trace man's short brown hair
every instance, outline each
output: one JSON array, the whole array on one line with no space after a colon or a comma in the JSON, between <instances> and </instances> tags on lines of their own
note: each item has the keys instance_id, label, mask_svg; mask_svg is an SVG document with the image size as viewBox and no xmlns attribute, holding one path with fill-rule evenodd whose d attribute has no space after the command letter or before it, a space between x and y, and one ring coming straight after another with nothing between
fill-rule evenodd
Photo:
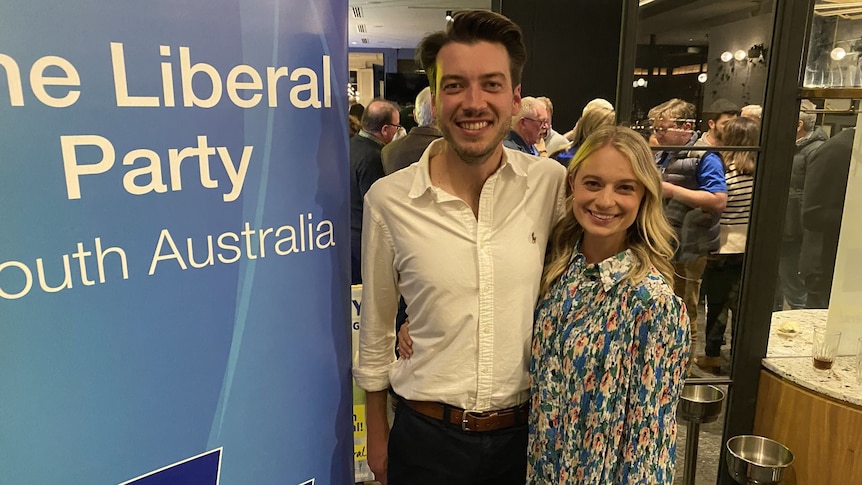
<instances>
[{"instance_id":1,"label":"man's short brown hair","mask_svg":"<svg viewBox=\"0 0 862 485\"><path fill-rule=\"evenodd\" d=\"M523 43L521 29L513 22L504 16L493 12L483 10L457 11L445 31L440 31L430 34L422 39L416 51L416 59L426 72L432 92L436 92L436 59L440 49L446 45L453 42L468 44L474 44L482 41L502 44L506 49L509 57L510 73L513 88L520 84L523 67L526 61L526 49Z\"/></svg>"}]
</instances>

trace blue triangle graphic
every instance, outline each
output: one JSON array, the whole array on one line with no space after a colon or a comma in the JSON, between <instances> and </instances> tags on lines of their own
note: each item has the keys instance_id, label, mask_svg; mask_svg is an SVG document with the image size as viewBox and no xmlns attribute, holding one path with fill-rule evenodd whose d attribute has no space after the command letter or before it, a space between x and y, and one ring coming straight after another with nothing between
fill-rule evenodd
<instances>
[{"instance_id":1,"label":"blue triangle graphic","mask_svg":"<svg viewBox=\"0 0 862 485\"><path fill-rule=\"evenodd\" d=\"M220 465L222 448L218 448L149 473L122 483L119 485L219 485Z\"/></svg>"}]
</instances>

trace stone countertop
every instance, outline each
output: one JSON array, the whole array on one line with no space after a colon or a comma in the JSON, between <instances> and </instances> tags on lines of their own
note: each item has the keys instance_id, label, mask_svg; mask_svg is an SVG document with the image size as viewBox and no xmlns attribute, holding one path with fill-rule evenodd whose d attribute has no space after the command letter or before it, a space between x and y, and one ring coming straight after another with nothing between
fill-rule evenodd
<instances>
[{"instance_id":1,"label":"stone countertop","mask_svg":"<svg viewBox=\"0 0 862 485\"><path fill-rule=\"evenodd\" d=\"M766 358L779 357L799 357L812 355L813 329L826 326L827 310L792 310L773 313ZM779 330L784 325L789 324L799 330L795 333L786 333Z\"/></svg>"},{"instance_id":2,"label":"stone countertop","mask_svg":"<svg viewBox=\"0 0 862 485\"><path fill-rule=\"evenodd\" d=\"M862 385L856 379L855 356L839 356L830 370L823 371L814 369L812 359L809 355L808 357L787 357L767 358L762 361L765 368L786 379L802 387L828 397L862 407Z\"/></svg>"},{"instance_id":3,"label":"stone countertop","mask_svg":"<svg viewBox=\"0 0 862 485\"><path fill-rule=\"evenodd\" d=\"M831 370L823 371L814 369L812 359L812 337L814 328L826 326L827 310L792 310L773 313L767 356L762 362L765 368L786 379L802 387L834 399L862 407L862 384L857 382L855 356L838 356ZM793 322L797 332L788 334L779 330L787 327L787 322Z\"/></svg>"}]
</instances>

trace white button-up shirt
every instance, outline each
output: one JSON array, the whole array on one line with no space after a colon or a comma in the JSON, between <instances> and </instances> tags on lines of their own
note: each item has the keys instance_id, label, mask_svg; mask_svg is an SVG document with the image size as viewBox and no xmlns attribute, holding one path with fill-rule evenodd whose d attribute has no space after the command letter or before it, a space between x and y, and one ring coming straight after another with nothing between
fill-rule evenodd
<instances>
[{"instance_id":1,"label":"white button-up shirt","mask_svg":"<svg viewBox=\"0 0 862 485\"><path fill-rule=\"evenodd\" d=\"M528 371L532 326L546 246L552 224L562 215L565 204L565 169L554 160L542 159L504 148L502 166L486 180L481 192L477 219L468 204L432 184L429 173L429 158L445 149L445 139L433 142L417 163L377 181L365 197L362 249L363 279L358 366L353 370L357 385L369 391L381 391L390 386L402 397L413 400L442 402L461 408L478 411L503 409L525 402L529 392ZM406 299L414 354L409 360L394 360L394 321L400 294Z\"/></svg>"}]
</instances>

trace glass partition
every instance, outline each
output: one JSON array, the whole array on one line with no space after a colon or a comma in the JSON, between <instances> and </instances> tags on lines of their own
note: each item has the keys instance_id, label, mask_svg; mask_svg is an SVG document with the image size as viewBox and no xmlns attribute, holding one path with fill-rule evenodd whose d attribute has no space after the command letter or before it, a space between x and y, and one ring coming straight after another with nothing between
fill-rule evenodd
<instances>
[{"instance_id":1,"label":"glass partition","mask_svg":"<svg viewBox=\"0 0 862 485\"><path fill-rule=\"evenodd\" d=\"M695 1L683 5L671 2L656 2L640 7L638 23L638 43L635 62L631 118L633 127L641 132L653 145L657 163L666 180L678 186L728 196L718 204L708 200L695 204L687 198L670 197L666 201L666 211L680 238L680 249L677 253L675 291L686 303L692 323L694 365L689 369L689 383L701 379L729 382L735 319L742 269L748 218L754 189L753 178L759 152L759 134L774 16L770 2L760 2L756 9L733 2ZM729 128L732 133L727 140L723 134ZM744 114L745 120L733 121Z\"/></svg>"},{"instance_id":2,"label":"glass partition","mask_svg":"<svg viewBox=\"0 0 862 485\"><path fill-rule=\"evenodd\" d=\"M862 185L858 168L862 155L856 137L862 92L862 3L817 2L814 9L800 97L800 108L780 256L780 263L766 363L778 372L791 365L812 368L817 352L813 345L813 331L820 328L841 332L837 359L829 359L828 367L832 368L834 360L845 365L836 367L837 377L855 381L853 360L862 332L862 285L855 273L862 255L862 224L853 212L862 209ZM774 359L785 358L803 359L806 363Z\"/></svg>"},{"instance_id":3,"label":"glass partition","mask_svg":"<svg viewBox=\"0 0 862 485\"><path fill-rule=\"evenodd\" d=\"M665 209L681 240L675 263L675 291L686 303L693 329L692 364L685 384L716 384L726 392L732 385L733 338L736 333L739 295L748 290L741 285L749 215L755 190L754 180L761 152L760 133L774 18L771 0L751 3L702 1L686 2L652 2L639 8L637 46L632 87L631 125L649 140L665 182L690 190L722 195L717 207L711 199L693 201L684 195L667 197ZM723 411L717 421L699 428L696 468L687 466L685 452L692 439L684 419L680 421L676 483L686 483L690 477L698 483L715 483L722 466L720 460L726 416ZM673 187L665 187L665 194L676 192Z\"/></svg>"}]
</instances>

